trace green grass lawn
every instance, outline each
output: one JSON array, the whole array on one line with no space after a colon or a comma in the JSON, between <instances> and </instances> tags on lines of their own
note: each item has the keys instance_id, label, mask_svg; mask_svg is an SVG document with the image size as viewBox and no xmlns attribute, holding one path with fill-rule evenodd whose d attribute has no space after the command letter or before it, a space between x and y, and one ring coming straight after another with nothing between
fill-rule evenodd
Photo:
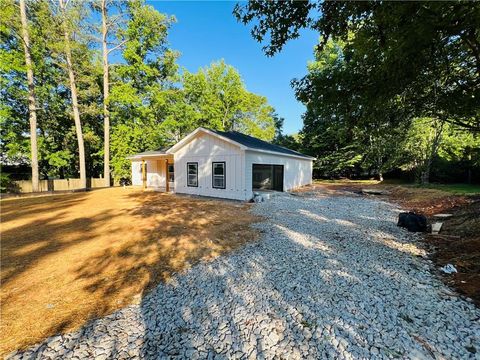
<instances>
[{"instance_id":1,"label":"green grass lawn","mask_svg":"<svg viewBox=\"0 0 480 360\"><path fill-rule=\"evenodd\" d=\"M431 183L433 184L421 185L414 185L415 187L442 190L453 194L460 195L480 195L480 185L476 184L465 184L461 183L455 184L437 184Z\"/></svg>"},{"instance_id":2,"label":"green grass lawn","mask_svg":"<svg viewBox=\"0 0 480 360\"><path fill-rule=\"evenodd\" d=\"M438 190L450 193L456 195L480 195L480 184L466 184L462 183L450 184L442 184L434 183L423 185L410 183L400 180L392 179L388 179L383 182L380 182L376 180L358 180L340 179L336 180L318 179L314 180L314 184L318 184L346 186L352 185L353 186L364 186L366 187L374 185L383 186L403 186L411 188L421 188Z\"/></svg>"}]
</instances>

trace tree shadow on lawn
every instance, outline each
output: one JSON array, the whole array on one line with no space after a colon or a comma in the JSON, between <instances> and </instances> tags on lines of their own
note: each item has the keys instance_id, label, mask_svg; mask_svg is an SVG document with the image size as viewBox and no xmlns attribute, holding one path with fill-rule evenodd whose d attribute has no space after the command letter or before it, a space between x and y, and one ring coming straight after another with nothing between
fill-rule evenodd
<instances>
[{"instance_id":1,"label":"tree shadow on lawn","mask_svg":"<svg viewBox=\"0 0 480 360\"><path fill-rule=\"evenodd\" d=\"M258 219L245 211L246 204L184 198L158 193L110 189L96 194L88 193L19 200L8 204L6 211L8 216L2 226L2 326L7 330L2 334L3 344L0 352L33 343L53 334L69 331L91 319L105 315L132 302L140 302L142 292L171 277L174 272L182 271L198 261L212 258L255 238L256 234L249 226ZM226 222L227 215L233 218Z\"/></svg>"},{"instance_id":2,"label":"tree shadow on lawn","mask_svg":"<svg viewBox=\"0 0 480 360\"><path fill-rule=\"evenodd\" d=\"M84 200L84 194L76 194L71 196L63 196L52 199L54 203L45 204L45 198L24 199L2 202L2 215L1 219L2 237L1 265L2 269L1 281L4 286L17 276L21 276L32 265L63 247L71 246L84 239L77 236L69 236L80 227L87 232L92 228L93 220L86 217L78 218L68 221L61 220L68 214L68 209ZM43 200L43 202L34 200Z\"/></svg>"},{"instance_id":3,"label":"tree shadow on lawn","mask_svg":"<svg viewBox=\"0 0 480 360\"><path fill-rule=\"evenodd\" d=\"M77 295L78 285L74 283L69 269L81 256L82 251L92 240L98 222L108 221L113 215L109 212L97 213L94 219L87 216L69 220L63 219L68 211L60 210L52 216L43 216L41 220L33 221L2 232L2 262L1 266L2 288L0 294L2 307L1 338L0 353L30 344L53 334L64 327L70 329L72 325L79 325L91 316L91 306L79 306L84 300ZM49 329L52 323L56 329ZM68 206L73 205L70 200ZM57 325L60 321L64 325ZM65 291L69 287L71 291Z\"/></svg>"},{"instance_id":4,"label":"tree shadow on lawn","mask_svg":"<svg viewBox=\"0 0 480 360\"><path fill-rule=\"evenodd\" d=\"M209 260L256 238L256 233L250 226L253 222L258 221L256 217L245 211L246 204L230 203L222 201L184 198L173 195L145 192L143 193L126 195L135 198L139 206L128 210L138 232L136 241L130 241L108 249L84 262L76 270L78 279L88 280L89 284L86 290L93 293L101 292L103 296L109 296L129 289L130 295L138 295L156 285L169 279L174 273L188 269L197 262ZM114 279L105 279L104 273L114 274ZM232 218L225 218L228 213Z\"/></svg>"},{"instance_id":5,"label":"tree shadow on lawn","mask_svg":"<svg viewBox=\"0 0 480 360\"><path fill-rule=\"evenodd\" d=\"M6 199L1 201L2 208L1 215L2 223L20 218L35 217L40 213L47 211L50 212L54 212L59 210L66 209L85 199L88 194L84 192L79 193L56 195L50 195L28 198L16 198Z\"/></svg>"}]
</instances>

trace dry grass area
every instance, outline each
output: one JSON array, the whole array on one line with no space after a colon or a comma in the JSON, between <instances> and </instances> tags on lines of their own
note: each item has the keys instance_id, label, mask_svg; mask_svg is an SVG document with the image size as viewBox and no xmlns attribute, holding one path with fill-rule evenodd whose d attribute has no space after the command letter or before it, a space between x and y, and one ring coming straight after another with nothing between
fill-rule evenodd
<instances>
[{"instance_id":1,"label":"dry grass area","mask_svg":"<svg viewBox=\"0 0 480 360\"><path fill-rule=\"evenodd\" d=\"M1 254L1 334L0 357L15 349L27 346L57 333L71 331L93 318L105 315L130 303L139 301L142 293L161 281L167 281L172 273L184 270L199 260L208 260L254 239L256 235L249 225L258 220L247 211L249 204L216 200L191 198L127 188L111 188L82 193L3 200L1 206L2 249Z\"/></svg>"}]
</instances>

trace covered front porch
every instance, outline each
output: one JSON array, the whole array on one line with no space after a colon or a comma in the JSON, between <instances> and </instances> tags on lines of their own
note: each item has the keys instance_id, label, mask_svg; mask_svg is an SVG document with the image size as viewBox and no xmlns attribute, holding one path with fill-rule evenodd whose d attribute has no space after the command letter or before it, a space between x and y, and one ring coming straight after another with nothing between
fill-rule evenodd
<instances>
[{"instance_id":1,"label":"covered front porch","mask_svg":"<svg viewBox=\"0 0 480 360\"><path fill-rule=\"evenodd\" d=\"M172 154L168 154L162 150L158 150L156 151L149 151L137 154L129 157L132 162L132 185L138 186L142 186L143 189L150 189L158 191L169 192L174 191L174 159Z\"/></svg>"}]
</instances>

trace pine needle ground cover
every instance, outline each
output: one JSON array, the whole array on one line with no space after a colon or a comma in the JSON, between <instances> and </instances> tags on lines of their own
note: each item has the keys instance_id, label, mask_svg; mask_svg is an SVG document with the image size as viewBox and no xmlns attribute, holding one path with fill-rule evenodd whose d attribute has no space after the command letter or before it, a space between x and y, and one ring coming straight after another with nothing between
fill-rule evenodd
<instances>
[{"instance_id":1,"label":"pine needle ground cover","mask_svg":"<svg viewBox=\"0 0 480 360\"><path fill-rule=\"evenodd\" d=\"M18 348L33 344L47 337L76 329L91 319L105 315L141 299L143 293L160 282L167 281L175 273L186 269L198 261L206 261L255 239L256 233L249 225L258 219L248 212L248 204L217 200L193 198L127 188L110 188L81 193L1 200L1 321L0 358Z\"/></svg>"}]
</instances>

